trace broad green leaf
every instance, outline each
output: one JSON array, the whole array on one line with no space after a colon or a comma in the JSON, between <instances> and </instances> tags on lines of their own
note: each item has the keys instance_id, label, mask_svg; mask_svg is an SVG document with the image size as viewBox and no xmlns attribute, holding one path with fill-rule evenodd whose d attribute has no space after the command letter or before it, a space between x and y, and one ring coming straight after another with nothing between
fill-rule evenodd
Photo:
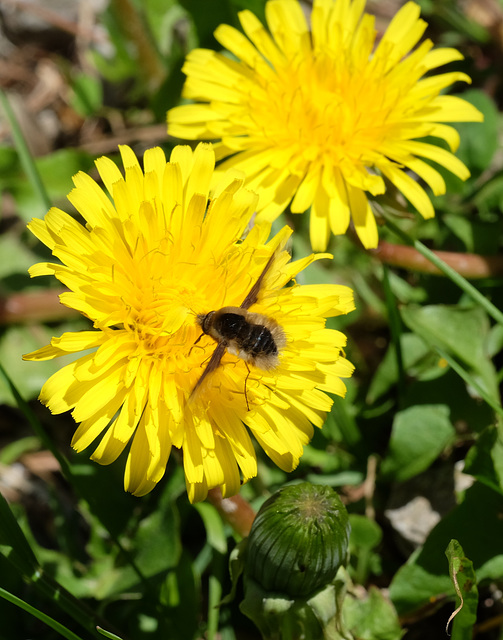
<instances>
[{"instance_id":1,"label":"broad green leaf","mask_svg":"<svg viewBox=\"0 0 503 640\"><path fill-rule=\"evenodd\" d=\"M404 369L408 377L423 379L434 379L445 374L448 369L439 365L439 358L422 338L413 333L402 333L400 339ZM391 343L382 361L372 379L367 396L367 403L373 403L391 389L398 381L398 371L395 348Z\"/></svg>"},{"instance_id":2,"label":"broad green leaf","mask_svg":"<svg viewBox=\"0 0 503 640\"><path fill-rule=\"evenodd\" d=\"M502 221L500 216L495 222L495 211L499 211L503 210L503 171L498 171L487 180L473 196L473 205L479 212L480 217L488 221L488 229L492 229L493 233L493 244L499 245L499 240L500 234L494 233L495 229L501 232ZM486 253L497 253L494 250Z\"/></svg>"},{"instance_id":3,"label":"broad green leaf","mask_svg":"<svg viewBox=\"0 0 503 640\"><path fill-rule=\"evenodd\" d=\"M467 252L474 252L475 246L473 222L465 216L446 213L442 216L442 220L445 224L452 232L464 245Z\"/></svg>"},{"instance_id":4,"label":"broad green leaf","mask_svg":"<svg viewBox=\"0 0 503 640\"><path fill-rule=\"evenodd\" d=\"M492 398L499 402L500 398L497 379L494 367L487 354L486 342L489 334L489 324L486 313L480 307L466 308L443 305L431 305L423 307L410 306L402 308L401 312L403 320L410 330L418 334L429 344L446 350L463 363Z\"/></svg>"},{"instance_id":5,"label":"broad green leaf","mask_svg":"<svg viewBox=\"0 0 503 640\"><path fill-rule=\"evenodd\" d=\"M22 243L16 235L7 233L0 236L0 278L4 279L9 276L13 277L17 277L17 282L13 288L18 291L20 288L19 275L24 279L24 286L29 283L28 268L33 265L36 260L32 252L28 250L26 243ZM9 282L2 283L2 288L9 289Z\"/></svg>"},{"instance_id":6,"label":"broad green leaf","mask_svg":"<svg viewBox=\"0 0 503 640\"><path fill-rule=\"evenodd\" d=\"M473 627L477 618L478 595L477 582L472 563L469 559L465 557L462 547L457 540L451 540L446 551L446 555L449 562L449 573L455 589L457 597L456 603L458 608L452 615L453 622L451 640L472 640L473 634Z\"/></svg>"},{"instance_id":7,"label":"broad green leaf","mask_svg":"<svg viewBox=\"0 0 503 640\"><path fill-rule=\"evenodd\" d=\"M211 547L221 554L225 554L227 551L227 540L222 519L214 507L208 503L195 503L195 507L202 519L206 530L207 540Z\"/></svg>"},{"instance_id":8,"label":"broad green leaf","mask_svg":"<svg viewBox=\"0 0 503 640\"><path fill-rule=\"evenodd\" d=\"M382 539L382 529L375 521L358 514L350 514L349 519L351 527L351 533L349 545L351 556L351 565L349 570L355 582L359 584L365 584L370 574L378 575L382 572L380 556L373 549L379 545Z\"/></svg>"},{"instance_id":9,"label":"broad green leaf","mask_svg":"<svg viewBox=\"0 0 503 640\"><path fill-rule=\"evenodd\" d=\"M66 195L73 189L72 176L81 171L88 171L93 165L93 158L87 153L73 149L62 149L36 159L36 165L51 201L56 204L60 204L68 212L74 211L72 206L66 199ZM34 192L33 188L20 169L18 175L5 184L4 188L11 192L16 202L18 215L27 223L34 217L43 217L46 212L41 206L38 195Z\"/></svg>"},{"instance_id":10,"label":"broad green leaf","mask_svg":"<svg viewBox=\"0 0 503 640\"><path fill-rule=\"evenodd\" d=\"M305 479L313 484L321 484L337 488L345 486L359 486L365 479L365 475L360 471L352 471L348 470L333 474L328 474L311 473L307 474ZM334 455L331 453L327 452L327 455Z\"/></svg>"},{"instance_id":11,"label":"broad green leaf","mask_svg":"<svg viewBox=\"0 0 503 640\"><path fill-rule=\"evenodd\" d=\"M175 504L164 504L141 521L135 537L134 542L137 552L135 556L135 560L143 575L147 577L177 566L182 550L180 538L180 518Z\"/></svg>"},{"instance_id":12,"label":"broad green leaf","mask_svg":"<svg viewBox=\"0 0 503 640\"><path fill-rule=\"evenodd\" d=\"M350 514L349 519L351 527L350 548L355 549L361 548L372 549L378 545L382 539L382 529L375 521L358 514Z\"/></svg>"},{"instance_id":13,"label":"broad green leaf","mask_svg":"<svg viewBox=\"0 0 503 640\"><path fill-rule=\"evenodd\" d=\"M490 329L487 342L487 351L490 357L496 356L499 352L503 350L503 325L497 324Z\"/></svg>"},{"instance_id":14,"label":"broad green leaf","mask_svg":"<svg viewBox=\"0 0 503 640\"><path fill-rule=\"evenodd\" d=\"M401 277L397 274L389 270L389 280L392 292L400 303L404 304L415 303L419 304L426 301L428 295L425 289L417 285L417 283L411 284L405 279Z\"/></svg>"},{"instance_id":15,"label":"broad green leaf","mask_svg":"<svg viewBox=\"0 0 503 640\"><path fill-rule=\"evenodd\" d=\"M503 229L503 221L485 221L469 215L459 215L447 213L442 216L442 221L463 244L467 252L485 255L492 255L498 253L500 233ZM487 202L487 206L494 208L494 203ZM501 194L503 205L503 183ZM480 191L477 196L477 202L479 202ZM480 198L480 206L483 206ZM499 201L496 206L500 205Z\"/></svg>"},{"instance_id":16,"label":"broad green leaf","mask_svg":"<svg viewBox=\"0 0 503 640\"><path fill-rule=\"evenodd\" d=\"M381 471L384 476L391 477L397 481L403 481L412 477L427 469L446 447L454 441L455 431L450 420L448 407L444 405L417 405L399 412L395 416L387 455L382 464Z\"/></svg>"},{"instance_id":17,"label":"broad green leaf","mask_svg":"<svg viewBox=\"0 0 503 640\"><path fill-rule=\"evenodd\" d=\"M405 633L400 624L395 610L393 606L376 587L370 587L367 599L361 599L346 597L343 604L343 615L344 625L358 640L399 640Z\"/></svg>"},{"instance_id":18,"label":"broad green leaf","mask_svg":"<svg viewBox=\"0 0 503 640\"><path fill-rule=\"evenodd\" d=\"M494 102L487 93L476 89L465 91L460 97L472 104L483 113L484 119L482 123L467 122L454 124L459 133L461 140L456 156L465 163L472 173L479 173L487 169L498 147L499 123L499 117L498 110Z\"/></svg>"},{"instance_id":19,"label":"broad green leaf","mask_svg":"<svg viewBox=\"0 0 503 640\"><path fill-rule=\"evenodd\" d=\"M480 435L476 443L472 447L468 453L465 462L464 472L472 475L495 490L503 494L503 443L496 427L489 425Z\"/></svg>"},{"instance_id":20,"label":"broad green leaf","mask_svg":"<svg viewBox=\"0 0 503 640\"><path fill-rule=\"evenodd\" d=\"M445 551L451 539L458 539L466 554L471 560L479 582L483 580L500 580L503 573L503 520L501 516L503 509L503 496L477 481L473 486L466 491L464 501L454 509L432 530L423 547L414 554L395 574L390 587L390 595L400 615L406 614L419 609L426 604L447 596L454 598L455 590L448 574Z\"/></svg>"},{"instance_id":21,"label":"broad green leaf","mask_svg":"<svg viewBox=\"0 0 503 640\"><path fill-rule=\"evenodd\" d=\"M103 103L103 91L100 79L84 73L72 76L72 88L74 93L72 101L72 105L78 113L84 117L94 116L101 108Z\"/></svg>"},{"instance_id":22,"label":"broad green leaf","mask_svg":"<svg viewBox=\"0 0 503 640\"><path fill-rule=\"evenodd\" d=\"M37 350L44 341L48 345L54 333L45 326L34 327L21 325L9 327L0 338L0 360L20 393L24 398L31 399L39 395L42 386L49 377L61 368L62 363L57 360L40 361L36 363L22 360L22 354ZM12 406L16 404L10 387L0 375L0 402Z\"/></svg>"},{"instance_id":23,"label":"broad green leaf","mask_svg":"<svg viewBox=\"0 0 503 640\"><path fill-rule=\"evenodd\" d=\"M409 381L403 400L405 408L417 405L445 405L449 408L451 425L459 424L475 433L480 433L488 426L494 424L494 411L487 403L481 402L479 397L467 393L466 385L463 379L437 356L437 365L440 369L443 365L447 370L445 374L441 379L427 378Z\"/></svg>"},{"instance_id":24,"label":"broad green leaf","mask_svg":"<svg viewBox=\"0 0 503 640\"><path fill-rule=\"evenodd\" d=\"M177 0L147 0L142 3L143 12L147 21L151 32L156 40L157 46L162 55L166 57L168 64L173 61L173 57L182 54L182 46L188 50L197 47L197 40L193 31L190 19L186 11L182 8ZM182 20L184 24L184 42L181 44L177 31Z\"/></svg>"},{"instance_id":25,"label":"broad green leaf","mask_svg":"<svg viewBox=\"0 0 503 640\"><path fill-rule=\"evenodd\" d=\"M334 475L339 475L338 472L345 473L347 468L351 465L351 460L348 459L348 455L341 451L339 456L334 456L331 450L315 448L313 445L306 445L304 449L304 453L301 460L301 468L312 469L314 468L317 472L313 475L319 479L314 482L318 484L321 482L324 483L324 478L327 474ZM320 474L323 474L323 481L320 480Z\"/></svg>"}]
</instances>

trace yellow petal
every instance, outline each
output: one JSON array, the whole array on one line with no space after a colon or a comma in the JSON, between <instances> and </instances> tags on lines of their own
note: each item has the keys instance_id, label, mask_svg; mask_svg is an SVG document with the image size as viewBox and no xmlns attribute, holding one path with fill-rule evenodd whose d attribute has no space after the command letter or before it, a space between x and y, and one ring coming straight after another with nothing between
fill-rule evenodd
<instances>
[{"instance_id":1,"label":"yellow petal","mask_svg":"<svg viewBox=\"0 0 503 640\"><path fill-rule=\"evenodd\" d=\"M422 217L426 219L434 217L435 213L432 204L425 191L419 186L417 182L408 175L402 171L393 167L388 167L384 172L390 180L418 210Z\"/></svg>"},{"instance_id":2,"label":"yellow petal","mask_svg":"<svg viewBox=\"0 0 503 640\"><path fill-rule=\"evenodd\" d=\"M357 234L363 245L367 249L373 248L377 247L378 241L378 235L376 222L368 201L363 191L352 188L348 190L349 204L352 218Z\"/></svg>"}]
</instances>

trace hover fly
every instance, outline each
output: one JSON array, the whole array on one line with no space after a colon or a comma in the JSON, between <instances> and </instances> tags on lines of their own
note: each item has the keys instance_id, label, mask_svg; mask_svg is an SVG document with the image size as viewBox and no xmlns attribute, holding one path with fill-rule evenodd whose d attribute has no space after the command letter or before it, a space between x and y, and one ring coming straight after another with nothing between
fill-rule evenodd
<instances>
[{"instance_id":1,"label":"hover fly","mask_svg":"<svg viewBox=\"0 0 503 640\"><path fill-rule=\"evenodd\" d=\"M259 292L265 277L274 260L275 254L273 253L266 264L262 272L242 303L239 307L229 306L203 314L197 314L197 321L203 332L196 342L204 335L210 335L218 344L201 376L192 391L191 398L208 375L217 369L226 350L244 360L247 367L249 363L263 370L271 370L279 364L279 353L286 343L286 337L284 331L273 319L257 313L249 312L248 308L257 302ZM245 398L249 408L245 380ZM246 380L250 373L249 368Z\"/></svg>"}]
</instances>

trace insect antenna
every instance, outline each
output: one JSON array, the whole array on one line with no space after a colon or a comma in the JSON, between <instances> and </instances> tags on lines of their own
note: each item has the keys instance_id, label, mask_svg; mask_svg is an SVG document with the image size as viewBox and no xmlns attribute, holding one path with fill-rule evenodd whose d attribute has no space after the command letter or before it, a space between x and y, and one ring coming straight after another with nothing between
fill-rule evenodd
<instances>
[{"instance_id":1,"label":"insect antenna","mask_svg":"<svg viewBox=\"0 0 503 640\"><path fill-rule=\"evenodd\" d=\"M247 309L258 301L258 294L261 288L263 280L271 266L274 260L276 251L272 253L262 272L246 297L240 307L244 309Z\"/></svg>"}]
</instances>

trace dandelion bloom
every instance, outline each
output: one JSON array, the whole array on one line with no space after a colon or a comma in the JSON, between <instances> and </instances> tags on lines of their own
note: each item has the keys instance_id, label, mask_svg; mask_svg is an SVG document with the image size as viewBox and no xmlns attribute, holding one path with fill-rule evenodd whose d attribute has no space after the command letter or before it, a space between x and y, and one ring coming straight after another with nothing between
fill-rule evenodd
<instances>
[{"instance_id":1,"label":"dandelion bloom","mask_svg":"<svg viewBox=\"0 0 503 640\"><path fill-rule=\"evenodd\" d=\"M32 361L85 351L79 358L53 375L42 388L40 399L54 414L70 410L78 426L71 445L80 452L101 437L91 457L101 464L110 464L129 446L125 475L125 489L139 496L149 492L163 476L172 445L182 450L187 487L191 501L203 499L210 488L221 486L224 495L231 495L258 471L250 430L270 458L285 471L294 469L315 426L321 426L332 402L326 391L343 396L346 390L341 378L351 376L353 367L343 356L344 334L325 327L326 318L353 310L352 290L342 285L299 285L294 279L298 272L323 255L314 255L292 262L283 247L291 232L287 226L269 241L270 223L264 222L247 229L258 197L243 187L243 178L230 171L209 195L216 157L210 144L200 144L194 152L187 146L175 147L168 163L161 148L149 149L144 156L144 173L130 147L120 147L126 178L108 157L95 162L111 198L86 173L74 176L75 189L67 197L86 221L85 227L61 210L52 208L43 220L33 219L28 226L62 264L42 263L32 266L30 276L53 275L70 289L61 295L62 303L81 312L93 322L93 330L70 333L51 339L51 344L24 357ZM276 369L264 371L226 351L218 367L207 377L196 394L192 393L217 345L210 336L202 335L197 316L225 306L240 306L273 255L273 259L250 311L273 319L283 329L285 341Z\"/></svg>"},{"instance_id":2,"label":"dandelion bloom","mask_svg":"<svg viewBox=\"0 0 503 640\"><path fill-rule=\"evenodd\" d=\"M470 175L466 167L450 152L423 139L426 135L445 141L453 153L459 145L458 132L446 122L483 120L479 111L461 98L439 94L455 81L471 82L467 75L458 71L425 77L426 73L463 56L453 48L435 49L428 39L415 48L427 25L419 18L420 8L411 1L400 9L375 47L374 17L364 12L365 0L314 0L310 31L298 0L270 0L266 5L266 16L270 34L250 11L240 11L239 18L246 37L233 27L221 24L214 34L219 43L238 59L200 48L189 53L183 70L187 76L183 96L197 103L179 106L168 112L168 133L183 139L220 139L216 146L217 159L228 158L219 166L222 170L234 167L248 175L247 185L260 195L258 210L262 219L273 220L290 204L292 213L301 213L311 208L310 233L313 250L325 250L331 233L345 234L351 217L356 231L365 248L377 247L377 226L366 194L384 194L386 178L408 199L425 219L435 214L427 193L408 172L412 171L438 195L445 192L445 181L429 161L439 164L464 180Z\"/></svg>"}]
</instances>

